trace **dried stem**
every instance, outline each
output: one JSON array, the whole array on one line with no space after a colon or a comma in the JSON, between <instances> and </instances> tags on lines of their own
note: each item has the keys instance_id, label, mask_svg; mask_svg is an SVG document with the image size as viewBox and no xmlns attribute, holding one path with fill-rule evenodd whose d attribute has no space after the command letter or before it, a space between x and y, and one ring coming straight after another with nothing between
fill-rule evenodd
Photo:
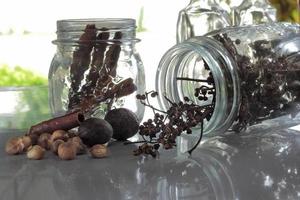
<instances>
[{"instance_id":1,"label":"dried stem","mask_svg":"<svg viewBox=\"0 0 300 200\"><path fill-rule=\"evenodd\" d=\"M45 121L44 121L32 126L29 131L28 134L29 135L39 135L46 132L47 133L51 133L56 130L66 130L66 131L78 126L79 126L80 122L84 121L84 115L80 111L77 111L58 117Z\"/></svg>"},{"instance_id":2,"label":"dried stem","mask_svg":"<svg viewBox=\"0 0 300 200\"><path fill-rule=\"evenodd\" d=\"M201 141L203 136L203 120L201 123L201 128L199 129L201 129L199 138L197 142L191 149L187 151L189 154L190 155L192 155L192 152L197 148Z\"/></svg>"}]
</instances>

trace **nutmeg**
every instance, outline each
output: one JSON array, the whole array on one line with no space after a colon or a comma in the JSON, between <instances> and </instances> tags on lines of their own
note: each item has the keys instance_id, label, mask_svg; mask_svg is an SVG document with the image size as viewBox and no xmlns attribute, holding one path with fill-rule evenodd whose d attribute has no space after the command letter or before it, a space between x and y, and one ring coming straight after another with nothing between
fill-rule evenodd
<instances>
[{"instance_id":1,"label":"nutmeg","mask_svg":"<svg viewBox=\"0 0 300 200\"><path fill-rule=\"evenodd\" d=\"M94 146L90 148L90 153L93 158L102 158L107 157L108 153L107 147L105 145L99 144L98 144L94 145Z\"/></svg>"},{"instance_id":2,"label":"nutmeg","mask_svg":"<svg viewBox=\"0 0 300 200\"><path fill-rule=\"evenodd\" d=\"M23 142L22 144L22 139L19 137L12 137L14 138L9 139L6 144L5 149L6 153L10 155L15 155L23 152L24 146Z\"/></svg>"},{"instance_id":3,"label":"nutmeg","mask_svg":"<svg viewBox=\"0 0 300 200\"><path fill-rule=\"evenodd\" d=\"M51 144L51 150L54 154L58 154L58 149L59 145L64 143L64 141L60 139L56 140Z\"/></svg>"},{"instance_id":4,"label":"nutmeg","mask_svg":"<svg viewBox=\"0 0 300 200\"><path fill-rule=\"evenodd\" d=\"M75 159L77 152L76 146L71 142L66 142L64 143L59 145L58 148L58 154L59 158L63 159L64 160L71 160Z\"/></svg>"},{"instance_id":5,"label":"nutmeg","mask_svg":"<svg viewBox=\"0 0 300 200\"><path fill-rule=\"evenodd\" d=\"M40 135L37 142L38 145L47 150L50 148L50 141L49 141L51 136L52 135L48 133L44 133Z\"/></svg>"},{"instance_id":6,"label":"nutmeg","mask_svg":"<svg viewBox=\"0 0 300 200\"><path fill-rule=\"evenodd\" d=\"M32 147L28 149L27 153L27 157L30 159L37 160L43 159L45 153L45 149L38 145L36 145L32 146Z\"/></svg>"},{"instance_id":7,"label":"nutmeg","mask_svg":"<svg viewBox=\"0 0 300 200\"><path fill-rule=\"evenodd\" d=\"M53 132L50 138L50 144L51 144L56 140L60 139L64 141L66 141L68 138L67 132L63 130L57 130Z\"/></svg>"}]
</instances>

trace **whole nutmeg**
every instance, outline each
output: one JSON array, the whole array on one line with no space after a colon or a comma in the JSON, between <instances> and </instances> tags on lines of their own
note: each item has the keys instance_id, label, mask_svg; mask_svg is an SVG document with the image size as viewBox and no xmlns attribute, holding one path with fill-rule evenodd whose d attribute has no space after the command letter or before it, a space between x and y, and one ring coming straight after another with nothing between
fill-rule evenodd
<instances>
[{"instance_id":1,"label":"whole nutmeg","mask_svg":"<svg viewBox=\"0 0 300 200\"><path fill-rule=\"evenodd\" d=\"M19 137L14 137L10 139L9 139L6 144L5 146L5 150L7 154L11 155L15 155L23 152L24 148L24 144L22 143L22 139Z\"/></svg>"},{"instance_id":2,"label":"whole nutmeg","mask_svg":"<svg viewBox=\"0 0 300 200\"><path fill-rule=\"evenodd\" d=\"M36 145L32 146L32 147L28 149L27 154L27 158L35 160L38 160L43 159L45 153L45 149L38 145Z\"/></svg>"},{"instance_id":3,"label":"whole nutmeg","mask_svg":"<svg viewBox=\"0 0 300 200\"><path fill-rule=\"evenodd\" d=\"M43 148L47 150L50 149L50 141L49 143L51 135L52 134L47 133L43 133L39 136L37 144Z\"/></svg>"},{"instance_id":4,"label":"whole nutmeg","mask_svg":"<svg viewBox=\"0 0 300 200\"><path fill-rule=\"evenodd\" d=\"M67 141L68 137L68 135L66 131L62 130L57 130L53 132L50 138L50 145L56 140L60 139L64 141Z\"/></svg>"},{"instance_id":5,"label":"whole nutmeg","mask_svg":"<svg viewBox=\"0 0 300 200\"><path fill-rule=\"evenodd\" d=\"M21 138L21 142L24 146L24 151L26 151L31 145L32 147L32 142L31 137L27 136L22 136Z\"/></svg>"},{"instance_id":6,"label":"whole nutmeg","mask_svg":"<svg viewBox=\"0 0 300 200\"><path fill-rule=\"evenodd\" d=\"M119 108L108 111L104 119L110 123L113 129L113 135L112 137L117 140L123 141L135 135L138 131L139 125L139 121L135 113L134 113L128 109L124 108Z\"/></svg>"},{"instance_id":7,"label":"whole nutmeg","mask_svg":"<svg viewBox=\"0 0 300 200\"><path fill-rule=\"evenodd\" d=\"M54 154L58 154L58 149L59 145L64 143L64 141L60 139L58 139L54 141L51 145L51 150Z\"/></svg>"},{"instance_id":8,"label":"whole nutmeg","mask_svg":"<svg viewBox=\"0 0 300 200\"><path fill-rule=\"evenodd\" d=\"M93 158L102 158L107 157L108 153L108 151L106 146L101 144L97 144L90 148L90 153Z\"/></svg>"},{"instance_id":9,"label":"whole nutmeg","mask_svg":"<svg viewBox=\"0 0 300 200\"><path fill-rule=\"evenodd\" d=\"M79 138L81 137L76 136L72 138L71 137L68 141L72 143L74 143L72 144L76 147L77 153L78 154L84 154L86 152L86 148L81 139Z\"/></svg>"},{"instance_id":10,"label":"whole nutmeg","mask_svg":"<svg viewBox=\"0 0 300 200\"><path fill-rule=\"evenodd\" d=\"M113 129L109 123L105 120L97 118L89 118L81 123L78 130L79 137L82 139L83 143L90 147L96 144L104 144L108 142L111 138L113 134Z\"/></svg>"},{"instance_id":11,"label":"whole nutmeg","mask_svg":"<svg viewBox=\"0 0 300 200\"><path fill-rule=\"evenodd\" d=\"M60 144L58 147L58 154L59 158L61 158L63 160L71 160L75 159L77 152L76 146L71 142L67 142Z\"/></svg>"}]
</instances>

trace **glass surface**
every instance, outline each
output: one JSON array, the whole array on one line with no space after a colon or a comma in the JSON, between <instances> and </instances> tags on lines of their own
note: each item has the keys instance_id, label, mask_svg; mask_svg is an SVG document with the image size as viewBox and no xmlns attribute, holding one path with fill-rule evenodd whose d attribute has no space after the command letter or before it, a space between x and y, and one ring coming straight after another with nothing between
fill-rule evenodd
<instances>
[{"instance_id":1,"label":"glass surface","mask_svg":"<svg viewBox=\"0 0 300 200\"><path fill-rule=\"evenodd\" d=\"M191 0L188 6L181 10L179 13L177 24L177 44L191 37L196 36L200 36L205 34L211 31L220 29L225 27L231 25L229 14L224 10L213 0Z\"/></svg>"},{"instance_id":2,"label":"glass surface","mask_svg":"<svg viewBox=\"0 0 300 200\"><path fill-rule=\"evenodd\" d=\"M236 16L236 22L238 22L238 25L244 25L257 24L264 23L273 22L277 21L276 16L276 9L267 1L269 0L244 0L240 6L239 6L235 9L236 13L235 18Z\"/></svg>"}]
</instances>

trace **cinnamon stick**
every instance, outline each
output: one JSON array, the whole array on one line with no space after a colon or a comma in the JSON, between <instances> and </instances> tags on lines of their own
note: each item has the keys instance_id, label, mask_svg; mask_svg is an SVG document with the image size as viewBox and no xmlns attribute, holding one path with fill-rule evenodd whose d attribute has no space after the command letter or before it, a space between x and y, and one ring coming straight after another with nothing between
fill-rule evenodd
<instances>
[{"instance_id":1,"label":"cinnamon stick","mask_svg":"<svg viewBox=\"0 0 300 200\"><path fill-rule=\"evenodd\" d=\"M64 130L66 131L76 127L79 126L80 122L84 121L84 114L79 111L74 111L76 112L69 113L63 116L58 117L45 121L44 121L32 126L31 127L28 133L28 135L39 135L43 133L51 133L55 131L56 130Z\"/></svg>"},{"instance_id":2,"label":"cinnamon stick","mask_svg":"<svg viewBox=\"0 0 300 200\"><path fill-rule=\"evenodd\" d=\"M68 107L71 108L75 105L80 101L80 96L78 95L78 91L85 72L88 68L90 64L91 58L90 60L90 55L93 48L94 42L96 38L96 28L94 24L90 25L87 25L84 31L79 40L79 46L78 50L74 51L72 63L70 67L70 71L71 85L69 95L69 103Z\"/></svg>"}]
</instances>

